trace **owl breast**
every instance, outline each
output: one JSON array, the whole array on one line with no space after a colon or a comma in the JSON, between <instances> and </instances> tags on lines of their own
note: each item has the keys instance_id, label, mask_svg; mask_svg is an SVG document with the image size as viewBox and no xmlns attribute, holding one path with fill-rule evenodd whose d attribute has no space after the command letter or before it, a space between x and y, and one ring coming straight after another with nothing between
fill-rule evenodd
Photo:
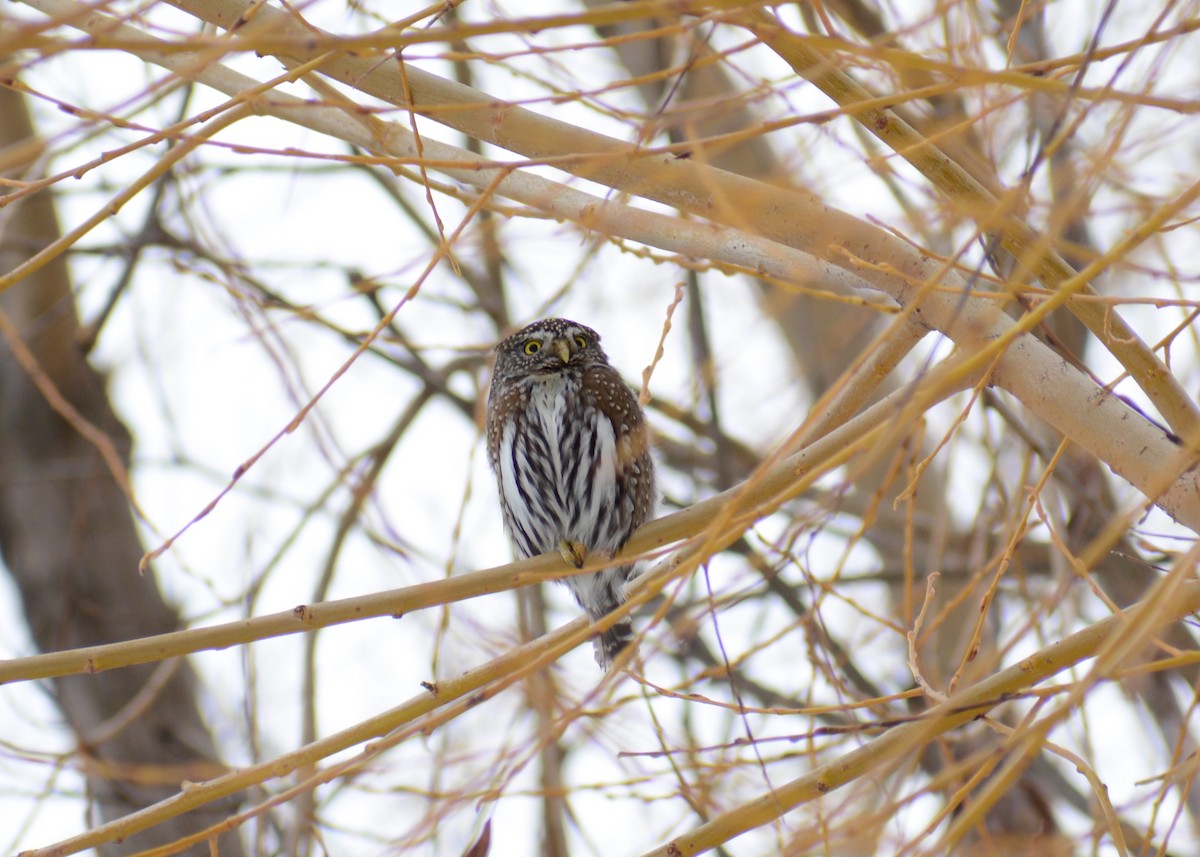
<instances>
[{"instance_id":1,"label":"owl breast","mask_svg":"<svg viewBox=\"0 0 1200 857\"><path fill-rule=\"evenodd\" d=\"M500 440L496 464L506 505L505 523L518 548L526 557L553 551L563 539L583 544L589 550L611 555L623 545L632 530L631 512L618 500L620 445L611 421L599 408L576 374L565 373L527 378L514 419L506 422Z\"/></svg>"}]
</instances>

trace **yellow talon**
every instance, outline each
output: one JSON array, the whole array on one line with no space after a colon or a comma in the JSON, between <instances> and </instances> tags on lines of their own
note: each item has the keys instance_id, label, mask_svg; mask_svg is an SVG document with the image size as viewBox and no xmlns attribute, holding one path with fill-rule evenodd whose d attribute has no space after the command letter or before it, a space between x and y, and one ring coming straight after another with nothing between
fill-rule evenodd
<instances>
[{"instance_id":1,"label":"yellow talon","mask_svg":"<svg viewBox=\"0 0 1200 857\"><path fill-rule=\"evenodd\" d=\"M582 544L565 539L559 541L558 549L561 557L568 563L577 568L581 568L584 564L585 549Z\"/></svg>"}]
</instances>

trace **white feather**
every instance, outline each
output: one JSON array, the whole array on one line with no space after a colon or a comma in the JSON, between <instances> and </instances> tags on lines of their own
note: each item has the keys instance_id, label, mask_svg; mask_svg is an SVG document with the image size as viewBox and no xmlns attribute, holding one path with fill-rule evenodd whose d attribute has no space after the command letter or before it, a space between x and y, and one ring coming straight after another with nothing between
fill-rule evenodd
<instances>
[{"instance_id":1,"label":"white feather","mask_svg":"<svg viewBox=\"0 0 1200 857\"><path fill-rule=\"evenodd\" d=\"M544 435L548 443L552 459L554 477L556 482L561 484L563 476L561 449L565 424L567 384L563 375L551 375L533 385L530 398L531 410L541 419Z\"/></svg>"}]
</instances>

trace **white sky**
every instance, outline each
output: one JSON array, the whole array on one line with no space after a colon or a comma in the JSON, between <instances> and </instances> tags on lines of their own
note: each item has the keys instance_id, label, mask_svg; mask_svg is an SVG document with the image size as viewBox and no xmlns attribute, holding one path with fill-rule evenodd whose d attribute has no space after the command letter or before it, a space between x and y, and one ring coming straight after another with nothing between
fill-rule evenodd
<instances>
[{"instance_id":1,"label":"white sky","mask_svg":"<svg viewBox=\"0 0 1200 857\"><path fill-rule=\"evenodd\" d=\"M188 522L219 492L235 469L291 420L300 404L330 377L349 353L341 340L277 311L254 319L272 324L270 354L220 282L177 270L165 254L153 250L105 330L94 363L109 374L109 392L136 439L134 483L156 533L143 533L148 547ZM360 331L374 321L348 290L341 269L351 266L388 284L385 300L396 301L429 259L429 248L373 182L299 158L207 151L201 171L180 182L195 198L185 213L190 226L221 254L255 261L254 274L285 295ZM302 429L280 441L206 520L196 525L156 567L161 587L189 621L203 626L242 617L238 594L265 569L342 466L381 438L416 389L403 374L368 354L337 384ZM368 533L401 543L404 554L382 548L357 531L345 547L330 598L368 593L500 564L510 558L477 430L450 407L428 407L389 464L363 522ZM580 274L588 238L569 225L525 220L503 225L513 318L552 314L577 318L601 331L611 360L635 383L653 355L653 342L682 271L603 248ZM521 761L529 726L515 696L466 714L455 726L391 752L323 809L341 830L325 830L330 854L379 854L408 829L419 799L400 800L390 788L428 786L430 751L443 742L480 759L448 770L442 788L500 782L505 770L477 746L479 735L503 736ZM645 703L634 702L595 724L597 741L572 756L567 773L574 783L630 782L628 788L581 790L571 804L584 829L574 832L578 853L627 854L697 823L678 800L649 802L665 784L663 760L616 758L659 746ZM721 408L730 434L763 451L801 422L807 403L794 385L791 359L746 281L706 274L703 291L722 384ZM26 683L0 691L0 819L0 850L42 846L83 828L81 780L68 770L53 776L53 757L73 745L41 689ZM320 723L323 734L351 725L420 692L419 682L431 678L431 645L442 616L431 612L328 629L319 638ZM852 214L899 223L895 201L846 142L854 135L840 125L798 127L773 138L803 184ZM32 67L22 81L67 102L107 109L146 87L145 67L111 52L76 52ZM286 753L299 741L301 637L252 646L263 754ZM458 303L470 297L443 264L398 320L436 365L455 353L489 344L489 329L464 329ZM270 575L253 610L259 615L308 601L348 494L341 488L310 522ZM1099 754L1114 801L1124 804L1155 792L1134 782L1149 775L1146 725L1114 701L1083 736L1055 735L1055 739L1123 750ZM441 656L443 677L477 665L517 640L512 598L504 595L454 604ZM493 842L527 842L537 822L535 764L515 776L501 800L473 813L467 800L424 853L460 853L485 817L493 818ZM251 762L243 715L244 653L225 650L192 658L207 690L207 713L228 763ZM906 685L903 650L851 607L827 600L821 614L887 687ZM1197 149L1173 151L1179 117L1143 109L1129 139L1144 139L1145 159L1156 166L1136 175L1175 185L1195 168ZM155 159L158 149L124 157L90 173L58 197L63 224L75 225ZM270 118L240 122L221 139L269 147L342 153L342 145ZM689 353L680 322L653 379L654 395L689 406L695 399ZM104 304L121 261L77 254L72 259L81 315L87 320ZM1080 50L1100 3L1053 3L1050 32L1061 53ZM0 658L32 653L11 583L0 576ZM624 75L600 50L555 54L563 82L613 80ZM794 649L774 648L754 663L800 695L818 679ZM80 242L85 248L120 243L140 225L146 199L138 198ZM590 694L598 679L589 647L581 647L556 672L568 695ZM809 87L790 82L762 109L771 116L830 108ZM1105 190L1099 200L1102 247L1129 226L1128 196ZM109 131L48 165L57 171L140 135ZM554 117L627 138L629 130L575 104L553 106ZM695 728L717 743L742 736L740 720L707 708ZM975 495L984 468L969 452L954 451L954 492ZM478 86L506 97L539 92L530 81L491 68ZM745 639L778 619L731 611L720 626L727 640ZM1184 59L1168 56L1170 73L1158 94L1194 94L1197 75ZM720 557L710 567L714 587L736 591L745 581L740 563ZM48 105L35 105L44 134L71 134L78 122ZM765 785L742 768L722 786L729 801L759 794ZM1146 24L1121 3L1106 43L1133 38ZM835 530L820 535L804 556L815 567L845 546ZM756 737L806 731L808 722L753 717ZM789 78L779 62L755 52L736 61L751 74ZM313 22L345 32L349 15L341 3L310 9ZM1168 286L1126 271L1121 293L1162 294ZM919 804L895 822L897 832L919 830L937 808ZM770 853L774 835L769 831L739 840L732 854ZM556 625L576 615L566 592L548 588ZM149 125L169 123L179 105L173 97L138 118ZM549 31L529 40L541 46L593 38L579 31ZM261 79L279 71L273 62L245 56L236 67ZM671 730L684 703L655 698L651 704ZM792 759L770 766L774 782L797 776L809 763ZM461 204L439 197L439 214L451 229L465 212ZM1151 309L1123 312L1140 331L1162 324ZM1198 242L1193 228L1170 235L1176 258ZM845 571L870 572L878 559L860 548ZM881 585L846 590L867 604L886 598ZM464 16L495 16L501 4L466 3ZM675 474L663 480L668 493L685 498L692 487ZM674 683L668 665L650 660L650 680ZM496 52L521 48L516 39L497 37L481 44ZM1078 133L1099 140L1107 129L1098 116ZM1118 82L1130 90L1146 71L1133 67ZM458 135L425 122L424 131L452 143ZM635 106L629 93L613 92L604 102ZM1093 366L1106 378L1117 370L1097 354ZM900 178L925 194L911 170L898 165ZM200 90L190 112L220 99ZM1008 181L1023 168L1015 140ZM760 529L774 537L786 524L769 519ZM831 814L852 794L839 792L826 805ZM526 60L542 79L551 75L541 60ZM1114 68L1106 63L1089 84L1103 83ZM55 798L36 797L54 776ZM412 185L403 186L411 203L423 205ZM235 175L216 175L216 163L238 169ZM1108 692L1094 695L1090 705L1103 708ZM626 682L615 695L639 693ZM546 306L569 283L566 298Z\"/></svg>"}]
</instances>

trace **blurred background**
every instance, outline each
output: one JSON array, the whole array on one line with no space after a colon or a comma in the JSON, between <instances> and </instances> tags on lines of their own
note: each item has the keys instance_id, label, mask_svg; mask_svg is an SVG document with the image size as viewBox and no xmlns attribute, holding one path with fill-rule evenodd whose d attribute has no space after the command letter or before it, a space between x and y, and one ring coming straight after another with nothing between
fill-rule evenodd
<instances>
[{"instance_id":1,"label":"blurred background","mask_svg":"<svg viewBox=\"0 0 1200 857\"><path fill-rule=\"evenodd\" d=\"M1074 435L1022 393L976 375L928 399L921 385L966 349L949 327L982 302L1019 321L1061 287L1043 260L1088 273L1099 329L1060 307L1026 328L1083 383L1122 395L1131 424L1164 425L1186 440L1197 379L1197 5L1096 2L711 4L469 1L451 4L23 1L0 9L0 550L0 852L65 846L105 854L642 854L702 828L724 854L1196 854L1196 628L1161 612L1140 644L985 706L989 715L909 741L890 756L870 742L946 698L1194 574L1193 532L1157 508ZM566 588L547 584L458 600L448 582L512 560L480 434L490 348L509 331L554 314L599 330L610 359L648 402L665 516L732 489L754 491L781 460L885 397L918 410L886 424L857 459L822 458L794 488L771 490L718 532L712 509L662 532L692 552L657 595L634 612L642 659L627 672L599 674L586 643L525 676L503 655L578 617ZM250 619L309 604L442 581L431 608L283 636L251 624L231 643L134 663L119 645L110 671L53 673L34 656ZM753 800L864 747L869 763L829 794L753 812ZM981 189L972 196L887 136L883 108ZM260 773L192 808L161 803L239 768ZM920 286L950 297L950 323L908 322ZM1143 377L1121 368L1122 320L1149 348ZM1146 390L1158 376L1187 394L1175 419ZM429 691L474 669L477 705ZM952 273L941 280L898 268L902 251ZM377 729L370 720L412 698L425 707ZM671 555L644 542L645 569ZM385 747L369 741L400 725L407 731Z\"/></svg>"}]
</instances>

